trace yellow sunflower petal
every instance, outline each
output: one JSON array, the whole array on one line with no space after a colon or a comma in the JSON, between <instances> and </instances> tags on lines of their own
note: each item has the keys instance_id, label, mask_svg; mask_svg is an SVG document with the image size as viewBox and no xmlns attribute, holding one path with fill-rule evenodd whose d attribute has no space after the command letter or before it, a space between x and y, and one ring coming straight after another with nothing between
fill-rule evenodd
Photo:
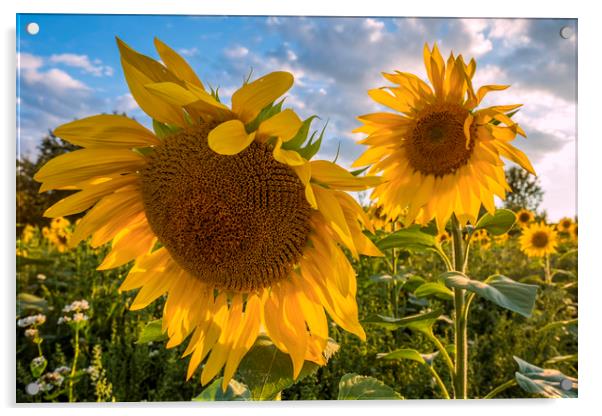
<instances>
[{"instance_id":1,"label":"yellow sunflower petal","mask_svg":"<svg viewBox=\"0 0 602 416\"><path fill-rule=\"evenodd\" d=\"M233 299L231 307L228 313L228 319L220 334L218 340L214 346L201 374L201 384L206 385L221 369L224 365L231 351L234 338L238 333L238 328L242 319L242 313L243 307L241 294L236 294Z\"/></svg>"},{"instance_id":2,"label":"yellow sunflower petal","mask_svg":"<svg viewBox=\"0 0 602 416\"><path fill-rule=\"evenodd\" d=\"M252 82L246 84L234 93L232 97L232 111L236 113L243 122L247 123L253 120L263 108L273 102L291 88L294 80L292 74L285 72L273 72Z\"/></svg>"},{"instance_id":3,"label":"yellow sunflower petal","mask_svg":"<svg viewBox=\"0 0 602 416\"><path fill-rule=\"evenodd\" d=\"M163 62L172 73L182 80L189 82L203 89L205 89L201 81L184 58L183 58L167 45L157 38L155 36L154 43L156 48Z\"/></svg>"},{"instance_id":4,"label":"yellow sunflower petal","mask_svg":"<svg viewBox=\"0 0 602 416\"><path fill-rule=\"evenodd\" d=\"M302 122L295 112L289 109L286 109L263 122L259 126L256 132L257 140L264 141L271 137L276 137L281 138L283 142L287 142L295 136L302 124Z\"/></svg>"},{"instance_id":5,"label":"yellow sunflower petal","mask_svg":"<svg viewBox=\"0 0 602 416\"><path fill-rule=\"evenodd\" d=\"M291 166L301 166L307 163L307 161L300 154L293 150L286 150L281 148L283 143L281 138L278 138L274 146L273 153L274 158L281 163Z\"/></svg>"},{"instance_id":6,"label":"yellow sunflower petal","mask_svg":"<svg viewBox=\"0 0 602 416\"><path fill-rule=\"evenodd\" d=\"M115 148L126 147L124 148L143 147L155 145L160 143L159 139L150 131L141 125L136 121L127 117L118 115L95 115L64 124L58 127L54 131L54 135L63 139L73 144L87 148L96 148L100 147Z\"/></svg>"},{"instance_id":7,"label":"yellow sunflower petal","mask_svg":"<svg viewBox=\"0 0 602 416\"><path fill-rule=\"evenodd\" d=\"M359 257L352 238L350 231L346 222L344 214L333 192L322 187L311 184L315 195L319 210L322 214L331 228L341 239L354 256L355 258Z\"/></svg>"},{"instance_id":8,"label":"yellow sunflower petal","mask_svg":"<svg viewBox=\"0 0 602 416\"><path fill-rule=\"evenodd\" d=\"M303 184L305 188L305 195L306 199L310 205L313 209L317 209L317 204L315 196L312 188L310 184L311 176L311 166L308 162L304 164L299 166L294 166L290 167L297 173L297 175Z\"/></svg>"},{"instance_id":9,"label":"yellow sunflower petal","mask_svg":"<svg viewBox=\"0 0 602 416\"><path fill-rule=\"evenodd\" d=\"M34 179L39 182L44 182L44 189L51 189L70 185L74 186L92 178L102 176L114 176L118 174L132 173L143 167L146 163L146 159L141 155L129 150L121 149L116 150L95 148L78 150L58 156L48 162L34 175Z\"/></svg>"},{"instance_id":10,"label":"yellow sunflower petal","mask_svg":"<svg viewBox=\"0 0 602 416\"><path fill-rule=\"evenodd\" d=\"M310 161L312 178L321 183L326 184L331 188L352 191L361 191L375 186L381 183L382 179L380 177L372 176L355 176L345 169L334 163L322 160Z\"/></svg>"},{"instance_id":11,"label":"yellow sunflower petal","mask_svg":"<svg viewBox=\"0 0 602 416\"><path fill-rule=\"evenodd\" d=\"M132 260L150 252L157 240L156 237L150 228L145 218L144 220L137 223L131 224L117 233L112 243L112 250L105 258L101 264L97 268L97 270L104 270L120 266Z\"/></svg>"},{"instance_id":12,"label":"yellow sunflower petal","mask_svg":"<svg viewBox=\"0 0 602 416\"><path fill-rule=\"evenodd\" d=\"M509 85L486 85L479 88L476 95L477 95L477 104L479 104L488 93L492 91L501 91L506 89L509 88Z\"/></svg>"},{"instance_id":13,"label":"yellow sunflower petal","mask_svg":"<svg viewBox=\"0 0 602 416\"><path fill-rule=\"evenodd\" d=\"M102 197L111 193L123 186L133 183L138 180L138 176L133 174L109 177L105 178L97 184L91 185L83 190L58 201L44 212L45 217L53 218L71 215L82 212L87 209L95 203Z\"/></svg>"},{"instance_id":14,"label":"yellow sunflower petal","mask_svg":"<svg viewBox=\"0 0 602 416\"><path fill-rule=\"evenodd\" d=\"M167 124L181 127L185 127L187 123L181 110L173 105L168 103L152 94L144 86L156 82L134 66L128 62L122 59L122 65L125 77L131 93L134 98L142 110L152 118Z\"/></svg>"},{"instance_id":15,"label":"yellow sunflower petal","mask_svg":"<svg viewBox=\"0 0 602 416\"><path fill-rule=\"evenodd\" d=\"M411 111L411 107L402 101L399 100L394 96L390 94L383 88L373 89L368 91L368 95L375 101L390 108L402 113L406 113Z\"/></svg>"},{"instance_id":16,"label":"yellow sunflower petal","mask_svg":"<svg viewBox=\"0 0 602 416\"><path fill-rule=\"evenodd\" d=\"M140 190L129 185L107 196L106 196L97 203L80 221L71 237L69 244L73 247L86 238L91 234L101 232L96 239L97 243L117 233L123 226L132 221L135 215L141 214L144 210Z\"/></svg>"},{"instance_id":17,"label":"yellow sunflower petal","mask_svg":"<svg viewBox=\"0 0 602 416\"><path fill-rule=\"evenodd\" d=\"M224 391L233 376L236 370L245 353L250 350L258 336L261 320L261 302L259 298L256 294L251 294L247 300L243 321L241 325L242 330L237 337L233 347L228 357L224 370L224 374L222 388Z\"/></svg>"},{"instance_id":18,"label":"yellow sunflower petal","mask_svg":"<svg viewBox=\"0 0 602 416\"><path fill-rule=\"evenodd\" d=\"M234 155L239 153L248 147L254 139L256 133L247 134L244 124L238 120L232 120L222 123L211 131L208 136L208 143L210 148L218 154L227 155Z\"/></svg>"}]
</instances>

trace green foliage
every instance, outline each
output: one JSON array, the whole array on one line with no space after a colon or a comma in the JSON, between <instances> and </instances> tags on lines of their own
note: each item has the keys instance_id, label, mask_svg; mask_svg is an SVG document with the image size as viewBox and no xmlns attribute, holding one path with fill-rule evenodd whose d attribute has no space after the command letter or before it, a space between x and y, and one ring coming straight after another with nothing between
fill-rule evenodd
<instances>
[{"instance_id":1,"label":"green foliage","mask_svg":"<svg viewBox=\"0 0 602 416\"><path fill-rule=\"evenodd\" d=\"M507 233L512 227L516 221L516 216L513 211L505 209L497 209L493 215L486 213L479 219L475 227L475 231L481 229L485 230L492 235L497 236Z\"/></svg>"},{"instance_id":2,"label":"green foliage","mask_svg":"<svg viewBox=\"0 0 602 416\"><path fill-rule=\"evenodd\" d=\"M402 400L403 398L390 387L375 378L363 376L355 374L346 374L341 379L339 386L338 400Z\"/></svg>"},{"instance_id":3,"label":"green foliage","mask_svg":"<svg viewBox=\"0 0 602 416\"><path fill-rule=\"evenodd\" d=\"M433 235L423 232L419 226L415 225L399 230L390 234L376 243L379 249L384 250L394 248L413 249L418 250L435 249L436 245L435 239Z\"/></svg>"},{"instance_id":4,"label":"green foliage","mask_svg":"<svg viewBox=\"0 0 602 416\"><path fill-rule=\"evenodd\" d=\"M488 278L483 282L470 279L460 272L447 272L442 275L444 280L448 287L465 289L474 293L502 307L518 313L528 318L530 317L534 306L537 292L537 286L528 284L520 283L501 275L495 275Z\"/></svg>"},{"instance_id":5,"label":"green foliage","mask_svg":"<svg viewBox=\"0 0 602 416\"><path fill-rule=\"evenodd\" d=\"M22 156L16 163L16 193L17 197L16 204L17 234L21 232L23 225L28 224L42 226L48 225L49 219L43 216L44 211L59 200L69 195L72 191L52 191L39 193L40 183L36 182L33 177L38 170L51 159L62 154L78 149L79 147L66 142L49 132L47 136L43 138L37 148L38 154L35 162L27 156Z\"/></svg>"},{"instance_id":6,"label":"green foliage","mask_svg":"<svg viewBox=\"0 0 602 416\"><path fill-rule=\"evenodd\" d=\"M296 381L293 377L293 368L290 356L281 352L266 336L260 336L241 362L238 372L240 379L249 387L249 395L251 400L274 400L281 391L291 386L296 382L316 372L320 366L312 362L306 360ZM339 349L338 345L329 339L324 355L327 360Z\"/></svg>"},{"instance_id":7,"label":"green foliage","mask_svg":"<svg viewBox=\"0 0 602 416\"><path fill-rule=\"evenodd\" d=\"M162 328L162 319L157 319L149 322L145 325L140 334L138 338L137 343L141 344L153 342L159 342L167 339L167 335L163 333Z\"/></svg>"},{"instance_id":8,"label":"green foliage","mask_svg":"<svg viewBox=\"0 0 602 416\"><path fill-rule=\"evenodd\" d=\"M223 378L221 377L217 379L206 388L196 397L191 400L196 401L246 401L251 400L251 395L247 386L233 379L229 383L225 393L222 389L222 384Z\"/></svg>"},{"instance_id":9,"label":"green foliage","mask_svg":"<svg viewBox=\"0 0 602 416\"><path fill-rule=\"evenodd\" d=\"M507 196L504 202L504 207L516 212L522 208L525 208L534 212L538 210L543 198L543 192L538 179L521 168L515 166L506 170L506 180L512 190Z\"/></svg>"},{"instance_id":10,"label":"green foliage","mask_svg":"<svg viewBox=\"0 0 602 416\"><path fill-rule=\"evenodd\" d=\"M515 374L518 385L527 392L536 394L550 398L576 398L578 394L578 384L577 379L567 376L558 370L548 369L544 369L533 365L515 356L514 358L520 368Z\"/></svg>"}]
</instances>

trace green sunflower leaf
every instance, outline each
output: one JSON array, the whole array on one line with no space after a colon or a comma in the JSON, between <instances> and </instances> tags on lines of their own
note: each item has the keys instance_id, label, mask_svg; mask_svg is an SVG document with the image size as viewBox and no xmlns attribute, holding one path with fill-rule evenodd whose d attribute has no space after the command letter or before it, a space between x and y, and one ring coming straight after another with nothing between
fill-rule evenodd
<instances>
[{"instance_id":1,"label":"green sunflower leaf","mask_svg":"<svg viewBox=\"0 0 602 416\"><path fill-rule=\"evenodd\" d=\"M544 332L556 329L563 328L571 326L577 326L578 324L578 319L572 319L570 320L565 320L552 322L547 324L538 330L537 332Z\"/></svg>"},{"instance_id":2,"label":"green sunflower leaf","mask_svg":"<svg viewBox=\"0 0 602 416\"><path fill-rule=\"evenodd\" d=\"M390 387L378 380L374 378L351 373L352 374L345 374L341 379L339 383L339 392L337 400L403 400L404 398Z\"/></svg>"},{"instance_id":3,"label":"green sunflower leaf","mask_svg":"<svg viewBox=\"0 0 602 416\"><path fill-rule=\"evenodd\" d=\"M531 364L515 356L513 356L519 367L519 371L515 372L516 381L521 388L527 392L537 394L549 398L576 398L578 395L578 380L572 377L567 376L555 369L544 369Z\"/></svg>"},{"instance_id":4,"label":"green sunflower leaf","mask_svg":"<svg viewBox=\"0 0 602 416\"><path fill-rule=\"evenodd\" d=\"M49 259L41 259L28 257L17 255L16 258L16 262L17 270L22 270L24 266L32 265L39 266L47 266L52 265L53 261Z\"/></svg>"},{"instance_id":5,"label":"green sunflower leaf","mask_svg":"<svg viewBox=\"0 0 602 416\"><path fill-rule=\"evenodd\" d=\"M167 335L162 331L162 319L156 319L148 322L142 330L138 338L137 343L142 344L152 342L159 342L167 339Z\"/></svg>"},{"instance_id":6,"label":"green sunflower leaf","mask_svg":"<svg viewBox=\"0 0 602 416\"><path fill-rule=\"evenodd\" d=\"M474 293L502 307L522 315L528 318L531 316L535 303L538 286L527 284L517 282L507 277L500 275L494 275L490 277L484 282L469 279L467 276L459 272L452 271L443 273L441 277L448 287L465 289Z\"/></svg>"},{"instance_id":7,"label":"green sunflower leaf","mask_svg":"<svg viewBox=\"0 0 602 416\"><path fill-rule=\"evenodd\" d=\"M318 118L315 114L303 121L302 125L295 136L290 140L283 143L282 148L286 150L298 150L303 144L307 139L312 121L316 118Z\"/></svg>"},{"instance_id":8,"label":"green sunflower leaf","mask_svg":"<svg viewBox=\"0 0 602 416\"><path fill-rule=\"evenodd\" d=\"M17 316L22 316L26 311L47 312L48 310L48 302L44 299L35 295L28 293L21 292L17 296L16 304L17 308Z\"/></svg>"},{"instance_id":9,"label":"green sunflower leaf","mask_svg":"<svg viewBox=\"0 0 602 416\"><path fill-rule=\"evenodd\" d=\"M309 141L305 147L301 148L298 152L301 156L307 160L310 160L320 149L323 138L324 133L326 128L328 124L328 120L323 127L317 139L313 140L315 133L311 136Z\"/></svg>"},{"instance_id":10,"label":"green sunflower leaf","mask_svg":"<svg viewBox=\"0 0 602 416\"><path fill-rule=\"evenodd\" d=\"M223 392L221 387L223 376L217 379L206 388L196 397L191 400L194 401L246 401L251 400L250 392L247 386L233 379L231 379L225 392Z\"/></svg>"},{"instance_id":11,"label":"green sunflower leaf","mask_svg":"<svg viewBox=\"0 0 602 416\"><path fill-rule=\"evenodd\" d=\"M276 104L272 103L262 109L256 117L255 119L250 122L245 126L247 133L250 133L254 131L258 128L260 124L273 116L281 112L284 99Z\"/></svg>"},{"instance_id":12,"label":"green sunflower leaf","mask_svg":"<svg viewBox=\"0 0 602 416\"><path fill-rule=\"evenodd\" d=\"M260 336L251 349L242 360L238 369L238 378L247 385L250 393L251 400L274 400L281 391L291 386L296 382L316 372L320 366L310 361L305 362L297 380L293 379L293 368L290 356L280 351L267 336ZM324 355L327 360L339 349L339 345L329 339Z\"/></svg>"},{"instance_id":13,"label":"green sunflower leaf","mask_svg":"<svg viewBox=\"0 0 602 416\"><path fill-rule=\"evenodd\" d=\"M421 285L414 291L414 295L419 298L431 296L434 296L440 299L447 300L453 300L453 291L448 288L444 283L437 281L439 282L427 282Z\"/></svg>"},{"instance_id":14,"label":"green sunflower leaf","mask_svg":"<svg viewBox=\"0 0 602 416\"><path fill-rule=\"evenodd\" d=\"M374 324L389 330L395 330L399 328L405 327L422 332L430 332L433 325L436 321L443 313L443 309L438 309L430 312L399 318L397 318L380 315L372 315L362 322L366 324Z\"/></svg>"},{"instance_id":15,"label":"green sunflower leaf","mask_svg":"<svg viewBox=\"0 0 602 416\"><path fill-rule=\"evenodd\" d=\"M405 275L402 276L398 275L382 274L378 274L380 275L374 275L369 277L370 281L374 282L375 283L404 283L407 281L408 277Z\"/></svg>"},{"instance_id":16,"label":"green sunflower leaf","mask_svg":"<svg viewBox=\"0 0 602 416\"><path fill-rule=\"evenodd\" d=\"M427 364L422 354L420 354L417 350L413 349L398 349L388 353L378 353L377 358L381 359L390 360L407 359L418 362L422 364Z\"/></svg>"},{"instance_id":17,"label":"green sunflower leaf","mask_svg":"<svg viewBox=\"0 0 602 416\"><path fill-rule=\"evenodd\" d=\"M382 250L397 248L421 250L436 249L436 241L434 236L421 231L420 226L414 225L407 228L402 229L390 234L376 243L377 247Z\"/></svg>"},{"instance_id":18,"label":"green sunflower leaf","mask_svg":"<svg viewBox=\"0 0 602 416\"><path fill-rule=\"evenodd\" d=\"M158 138L163 139L168 136L178 132L180 130L182 130L178 127L170 126L166 124L153 119L153 129L155 133L155 134Z\"/></svg>"},{"instance_id":19,"label":"green sunflower leaf","mask_svg":"<svg viewBox=\"0 0 602 416\"><path fill-rule=\"evenodd\" d=\"M352 175L357 177L358 176L367 170L370 166L366 166L368 167L358 169L356 170L350 171L350 172Z\"/></svg>"},{"instance_id":20,"label":"green sunflower leaf","mask_svg":"<svg viewBox=\"0 0 602 416\"><path fill-rule=\"evenodd\" d=\"M478 220L474 230L475 231L479 229L484 229L491 234L495 236L503 235L510 230L516 221L516 216L513 211L506 209L497 209L493 215L486 213Z\"/></svg>"}]
</instances>

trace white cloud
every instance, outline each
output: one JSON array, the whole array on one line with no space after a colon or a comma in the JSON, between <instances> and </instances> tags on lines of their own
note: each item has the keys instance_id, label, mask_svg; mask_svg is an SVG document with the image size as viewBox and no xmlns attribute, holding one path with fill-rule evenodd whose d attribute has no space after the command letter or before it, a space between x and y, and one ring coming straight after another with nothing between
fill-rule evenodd
<instances>
[{"instance_id":1,"label":"white cloud","mask_svg":"<svg viewBox=\"0 0 602 416\"><path fill-rule=\"evenodd\" d=\"M379 41L382 39L385 26L384 22L371 18L365 19L363 24L366 29L368 29L369 34L368 35L370 42L374 43Z\"/></svg>"},{"instance_id":2,"label":"white cloud","mask_svg":"<svg viewBox=\"0 0 602 416\"><path fill-rule=\"evenodd\" d=\"M50 56L49 61L50 63L61 64L71 67L78 68L94 76L113 76L113 68L106 65L102 65L102 61L95 59L93 63L87 55L80 55L69 53L65 53L61 54L54 54Z\"/></svg>"},{"instance_id":3,"label":"white cloud","mask_svg":"<svg viewBox=\"0 0 602 416\"><path fill-rule=\"evenodd\" d=\"M469 36L469 43L467 53L478 57L487 53L493 49L493 43L485 36L484 32L488 27L488 21L481 19L462 19L461 23L464 30Z\"/></svg>"},{"instance_id":4,"label":"white cloud","mask_svg":"<svg viewBox=\"0 0 602 416\"><path fill-rule=\"evenodd\" d=\"M90 88L80 81L71 77L68 73L56 68L45 71L41 70L43 66L44 61L42 57L36 56L26 53L19 53L17 59L20 71L20 75L25 83L32 86L34 85L43 86L53 91L58 92L68 90L88 91Z\"/></svg>"},{"instance_id":5,"label":"white cloud","mask_svg":"<svg viewBox=\"0 0 602 416\"><path fill-rule=\"evenodd\" d=\"M20 109L18 134L19 142L19 151L25 154L32 154L41 138L58 125L73 119L97 113L106 109L101 99L94 95L93 89L81 81L74 78L66 72L57 68L45 68L49 61L42 57L26 53L20 53L17 57L19 73L19 95Z\"/></svg>"},{"instance_id":6,"label":"white cloud","mask_svg":"<svg viewBox=\"0 0 602 416\"><path fill-rule=\"evenodd\" d=\"M199 53L199 52L198 48L194 47L190 48L182 48L178 50L180 54L184 56L189 57L197 56Z\"/></svg>"},{"instance_id":7,"label":"white cloud","mask_svg":"<svg viewBox=\"0 0 602 416\"><path fill-rule=\"evenodd\" d=\"M569 142L556 152L546 154L540 162L535 164L535 168L542 187L545 191L542 203L542 207L547 211L549 220L556 221L563 217L567 216L572 217L577 213L576 190L577 192L576 150L576 146L574 142Z\"/></svg>"},{"instance_id":8,"label":"white cloud","mask_svg":"<svg viewBox=\"0 0 602 416\"><path fill-rule=\"evenodd\" d=\"M531 41L531 38L527 35L529 27L529 21L526 19L496 19L491 22L491 29L489 33L489 36L496 39L502 39L506 47L526 45Z\"/></svg>"},{"instance_id":9,"label":"white cloud","mask_svg":"<svg viewBox=\"0 0 602 416\"><path fill-rule=\"evenodd\" d=\"M130 92L117 97L115 100L115 111L128 113L139 108L137 103Z\"/></svg>"},{"instance_id":10,"label":"white cloud","mask_svg":"<svg viewBox=\"0 0 602 416\"><path fill-rule=\"evenodd\" d=\"M242 58L248 55L250 50L243 46L239 45L232 47L225 50L224 53L227 57L232 58Z\"/></svg>"}]
</instances>

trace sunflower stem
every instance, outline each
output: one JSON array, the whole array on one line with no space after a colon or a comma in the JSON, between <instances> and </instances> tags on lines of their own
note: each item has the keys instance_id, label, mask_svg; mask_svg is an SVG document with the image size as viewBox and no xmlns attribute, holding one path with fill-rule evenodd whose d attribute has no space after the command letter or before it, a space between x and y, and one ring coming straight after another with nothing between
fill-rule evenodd
<instances>
[{"instance_id":1,"label":"sunflower stem","mask_svg":"<svg viewBox=\"0 0 602 416\"><path fill-rule=\"evenodd\" d=\"M550 267L550 256L549 254L545 254L545 265L544 269L545 275L545 279L547 284L551 284L552 282L551 272Z\"/></svg>"},{"instance_id":2,"label":"sunflower stem","mask_svg":"<svg viewBox=\"0 0 602 416\"><path fill-rule=\"evenodd\" d=\"M467 327L467 316L465 309L465 289L454 288L454 301L455 319L454 323L455 347L455 378L454 382L456 399L467 399L468 360ZM464 273L466 261L463 248L462 231L459 223L455 215L452 215L452 225L451 229L452 233L453 259L454 270Z\"/></svg>"},{"instance_id":3,"label":"sunflower stem","mask_svg":"<svg viewBox=\"0 0 602 416\"><path fill-rule=\"evenodd\" d=\"M70 403L74 401L73 388L74 384L74 380L77 368L77 363L79 355L79 328L76 323L74 342L74 356L68 384L68 398Z\"/></svg>"},{"instance_id":4,"label":"sunflower stem","mask_svg":"<svg viewBox=\"0 0 602 416\"><path fill-rule=\"evenodd\" d=\"M434 378L436 383L439 387L443 396L443 398L449 400L450 398L449 393L445 385L437 372L432 365L427 365L427 366L433 377Z\"/></svg>"},{"instance_id":5,"label":"sunflower stem","mask_svg":"<svg viewBox=\"0 0 602 416\"><path fill-rule=\"evenodd\" d=\"M517 383L515 379L511 379L500 385L495 388L485 396L484 395L483 399L491 399L495 397L498 394L507 389L516 385Z\"/></svg>"}]
</instances>

